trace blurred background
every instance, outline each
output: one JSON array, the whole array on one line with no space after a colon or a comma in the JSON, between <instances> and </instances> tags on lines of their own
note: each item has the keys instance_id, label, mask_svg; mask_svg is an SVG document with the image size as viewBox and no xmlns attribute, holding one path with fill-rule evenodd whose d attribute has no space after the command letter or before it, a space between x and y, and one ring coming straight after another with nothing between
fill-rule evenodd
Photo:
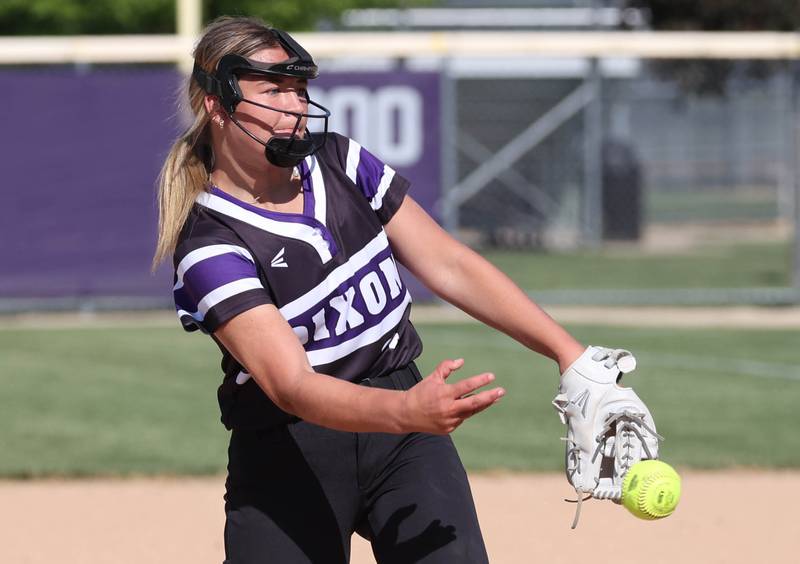
<instances>
[{"instance_id":1,"label":"blurred background","mask_svg":"<svg viewBox=\"0 0 800 564\"><path fill-rule=\"evenodd\" d=\"M155 233L154 180L170 143L186 125L175 99L186 77L192 43L202 24L221 14L251 14L300 34L320 63L323 75L312 85L312 96L333 110L332 129L357 139L414 181L413 194L454 234L479 249L545 304L789 304L800 300L800 255L797 230L798 74L796 38L774 34L710 35L685 33L691 30L782 31L795 29L799 18L796 2L762 2L756 6L734 1L477 1L257 1L7 0L0 7L2 113L6 194L0 217L3 233L0 311L49 310L150 309L170 306L168 267L148 273ZM659 39L650 30L680 30L684 33ZM417 300L432 298L418 287Z\"/></svg>"},{"instance_id":2,"label":"blurred background","mask_svg":"<svg viewBox=\"0 0 800 564\"><path fill-rule=\"evenodd\" d=\"M330 128L357 140L413 181L411 193L446 229L497 265L584 342L631 348L641 361L633 385L650 407L666 440L661 457L683 469L795 469L800 466L800 180L800 2L793 0L291 0L3 0L0 4L0 119L3 178L0 237L0 478L218 475L225 470L227 434L217 419L218 349L204 335L183 335L173 311L171 264L149 271L156 239L155 180L170 145L188 124L177 102L191 67L191 48L203 25L220 14L254 15L291 32L316 58L322 74L311 86L311 96L333 111ZM555 471L563 467L562 429L549 404L556 384L554 367L504 336L455 315L417 283L415 323L424 339L423 372L444 357L466 356L469 373L494 370L510 392L501 404L460 428L454 435L468 470ZM742 549L717 562L734 562L751 554ZM778 549L774 562L793 561Z\"/></svg>"}]
</instances>

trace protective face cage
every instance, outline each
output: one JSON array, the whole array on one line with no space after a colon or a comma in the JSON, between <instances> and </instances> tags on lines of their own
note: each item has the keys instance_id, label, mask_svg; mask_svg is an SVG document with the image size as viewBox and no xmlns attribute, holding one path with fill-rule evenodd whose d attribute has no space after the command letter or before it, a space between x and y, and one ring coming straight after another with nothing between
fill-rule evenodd
<instances>
[{"instance_id":1,"label":"protective face cage","mask_svg":"<svg viewBox=\"0 0 800 564\"><path fill-rule=\"evenodd\" d=\"M247 135L265 147L265 156L271 164L281 167L293 167L299 164L303 159L319 150L325 142L326 135L319 136L318 142L313 139L307 127L300 131L301 122L303 118L324 120L324 134L328 131L329 110L313 101L306 95L305 99L310 107L316 108L319 112L311 113L295 112L258 103L244 98L237 78L242 75L260 75L267 78L276 77L291 77L311 79L318 77L318 68L310 54L284 31L273 29L279 43L289 55L288 59L274 63L264 63L234 54L225 55L220 60L213 74L206 73L196 62L193 71L193 77L205 92L218 97L223 108L231 120L235 124ZM243 102L296 117L296 123L290 135L274 135L266 142L260 139L245 128L234 115L237 105Z\"/></svg>"}]
</instances>

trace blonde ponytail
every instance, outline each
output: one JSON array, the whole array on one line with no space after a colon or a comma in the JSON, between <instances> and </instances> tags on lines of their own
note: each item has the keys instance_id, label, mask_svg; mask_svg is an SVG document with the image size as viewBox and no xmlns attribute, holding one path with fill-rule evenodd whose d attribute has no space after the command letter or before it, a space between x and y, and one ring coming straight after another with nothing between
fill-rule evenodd
<instances>
[{"instance_id":1,"label":"blonde ponytail","mask_svg":"<svg viewBox=\"0 0 800 564\"><path fill-rule=\"evenodd\" d=\"M205 93L190 76L188 83L188 104L194 119L193 124L173 145L163 165L159 176L158 201L159 206L158 241L152 265L153 269L174 252L180 232L198 195L205 189L213 164L213 154L209 129L210 117L205 106ZM247 17L221 17L210 23L203 32L193 54L196 63L207 72L213 72L218 62L225 54L234 53L247 57L261 49L279 44L271 28L259 19Z\"/></svg>"},{"instance_id":2,"label":"blonde ponytail","mask_svg":"<svg viewBox=\"0 0 800 564\"><path fill-rule=\"evenodd\" d=\"M208 123L208 116L195 118L195 122L185 135L174 143L162 167L158 181L158 203L159 207L158 240L152 266L154 270L164 260L174 252L180 231L187 218L197 196L205 189L210 169L200 156L205 147L198 147L198 139L205 137L204 131Z\"/></svg>"}]
</instances>

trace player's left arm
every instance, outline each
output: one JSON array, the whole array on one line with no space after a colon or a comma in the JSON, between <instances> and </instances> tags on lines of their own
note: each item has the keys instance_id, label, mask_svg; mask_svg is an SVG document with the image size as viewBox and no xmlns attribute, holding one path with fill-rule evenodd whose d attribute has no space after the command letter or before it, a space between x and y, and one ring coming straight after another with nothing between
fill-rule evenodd
<instances>
[{"instance_id":1,"label":"player's left arm","mask_svg":"<svg viewBox=\"0 0 800 564\"><path fill-rule=\"evenodd\" d=\"M558 362L561 373L584 352L585 348L536 304L507 276L478 254L452 237L443 229L409 196L405 196L402 204L385 227L394 253L398 260L437 295L479 320L505 333L524 345Z\"/></svg>"},{"instance_id":2,"label":"player's left arm","mask_svg":"<svg viewBox=\"0 0 800 564\"><path fill-rule=\"evenodd\" d=\"M620 374L635 369L635 360L627 350L593 347L585 348L543 311L505 275L476 253L447 234L408 195L385 227L396 257L436 294L478 319L504 332L525 345L557 361L561 372L558 393L553 403L562 421L568 425L565 460L568 481L576 489L579 501L586 494L619 502L622 498L622 482L629 468L638 460L658 458L658 436L651 413L632 388L617 386ZM580 509L579 503L573 526L577 525Z\"/></svg>"}]
</instances>

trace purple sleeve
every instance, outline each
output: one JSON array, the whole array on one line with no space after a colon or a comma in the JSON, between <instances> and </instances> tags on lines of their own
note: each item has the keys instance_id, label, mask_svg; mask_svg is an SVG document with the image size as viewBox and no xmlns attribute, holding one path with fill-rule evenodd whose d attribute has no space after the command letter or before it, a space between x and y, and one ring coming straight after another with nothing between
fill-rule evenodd
<instances>
[{"instance_id":1,"label":"purple sleeve","mask_svg":"<svg viewBox=\"0 0 800 564\"><path fill-rule=\"evenodd\" d=\"M341 136L338 141L341 146L340 153L343 157L343 164L347 175L355 184L367 200L384 226L389 221L399 208L410 186L410 182L355 141Z\"/></svg>"},{"instance_id":2,"label":"purple sleeve","mask_svg":"<svg viewBox=\"0 0 800 564\"><path fill-rule=\"evenodd\" d=\"M235 316L256 306L271 303L269 295L261 281L253 258L249 251L240 245L223 242L197 242L189 240L184 243L176 254L176 267L173 292L176 309L183 327L188 331L199 329L206 333L212 333L221 325Z\"/></svg>"}]
</instances>

